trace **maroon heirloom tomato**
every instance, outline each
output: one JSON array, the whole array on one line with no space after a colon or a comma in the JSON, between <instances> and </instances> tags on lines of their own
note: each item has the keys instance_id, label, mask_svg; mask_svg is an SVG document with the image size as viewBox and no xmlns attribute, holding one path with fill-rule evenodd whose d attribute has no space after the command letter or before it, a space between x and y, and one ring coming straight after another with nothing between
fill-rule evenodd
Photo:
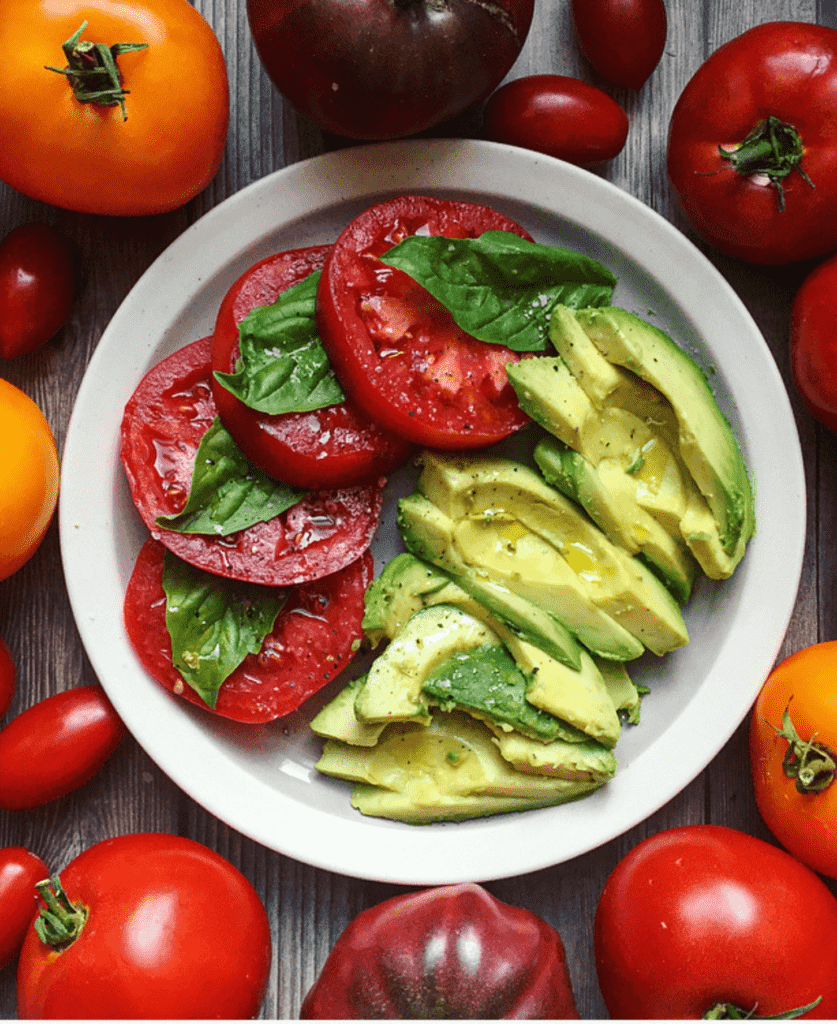
<instances>
[{"instance_id":1,"label":"maroon heirloom tomato","mask_svg":"<svg viewBox=\"0 0 837 1024\"><path fill-rule=\"evenodd\" d=\"M832 1019L837 1015L837 900L819 877L780 848L741 832L720 826L702 825L669 829L641 842L622 859L608 878L597 907L594 930L596 964L601 991L611 1017L622 1019L698 1019L712 1012L732 1019L735 1014L766 1018L808 1007L807 1016Z\"/></svg>"},{"instance_id":2,"label":"maroon heirloom tomato","mask_svg":"<svg viewBox=\"0 0 837 1024\"><path fill-rule=\"evenodd\" d=\"M17 956L37 909L35 884L48 877L48 870L41 858L20 846L0 848L0 971Z\"/></svg>"},{"instance_id":3,"label":"maroon heirloom tomato","mask_svg":"<svg viewBox=\"0 0 837 1024\"><path fill-rule=\"evenodd\" d=\"M271 958L270 928L264 906L249 881L231 864L209 848L189 839L163 834L131 834L97 843L80 854L54 879L37 889L54 920L40 919L28 931L19 960L17 982L18 1016L23 1019L245 1019L257 1016L265 994Z\"/></svg>"},{"instance_id":4,"label":"maroon heirloom tomato","mask_svg":"<svg viewBox=\"0 0 837 1024\"><path fill-rule=\"evenodd\" d=\"M63 326L71 311L75 287L73 262L67 242L52 228L45 223L28 223L15 228L0 242L0 357L8 359L31 352L49 340Z\"/></svg>"},{"instance_id":5,"label":"maroon heirloom tomato","mask_svg":"<svg viewBox=\"0 0 837 1024\"><path fill-rule=\"evenodd\" d=\"M578 1019L561 937L550 925L532 912L502 903L477 884L457 884L396 896L359 914L340 935L302 1006L301 1019Z\"/></svg>"},{"instance_id":6,"label":"maroon heirloom tomato","mask_svg":"<svg viewBox=\"0 0 837 1024\"><path fill-rule=\"evenodd\" d=\"M752 28L717 49L686 84L671 117L668 144L668 173L679 202L697 234L724 253L758 264L777 265L824 255L837 250L837 106L834 101L837 84L837 30L801 22L768 22Z\"/></svg>"},{"instance_id":7,"label":"maroon heirloom tomato","mask_svg":"<svg viewBox=\"0 0 837 1024\"><path fill-rule=\"evenodd\" d=\"M795 296L791 312L790 343L791 366L794 383L810 414L830 430L837 432L837 257L833 257L814 269L806 278Z\"/></svg>"},{"instance_id":8,"label":"maroon heirloom tomato","mask_svg":"<svg viewBox=\"0 0 837 1024\"><path fill-rule=\"evenodd\" d=\"M12 654L4 640L0 637L0 720L4 717L10 707L15 694L16 682L16 669Z\"/></svg>"},{"instance_id":9,"label":"maroon heirloom tomato","mask_svg":"<svg viewBox=\"0 0 837 1024\"><path fill-rule=\"evenodd\" d=\"M369 552L337 573L293 588L259 654L249 654L222 684L214 710L220 716L248 723L268 722L287 714L340 673L354 655L356 644L361 640L365 590L373 575L372 556ZM169 690L206 709L206 703L185 682L173 665L171 640L165 621L165 598L162 581L164 547L150 538L140 551L126 591L123 615L129 639L148 672Z\"/></svg>"},{"instance_id":10,"label":"maroon heirloom tomato","mask_svg":"<svg viewBox=\"0 0 837 1024\"><path fill-rule=\"evenodd\" d=\"M443 5L431 0L277 0L248 0L247 9L250 26L259 57L277 88L320 128L339 135L360 139L384 139L412 135L454 117L485 98L505 77L521 50L530 27L534 0L448 0Z\"/></svg>"},{"instance_id":11,"label":"maroon heirloom tomato","mask_svg":"<svg viewBox=\"0 0 837 1024\"><path fill-rule=\"evenodd\" d=\"M528 422L507 376L506 365L520 356L503 346L478 341L461 330L444 307L403 271L386 266L377 258L407 236L418 233L456 238L476 237L488 230L505 230L529 238L524 229L500 213L481 206L422 196L404 196L374 205L352 221L340 235L326 261L319 288L317 313L321 340L346 393L371 418L393 432L417 444L444 449L482 448L503 439Z\"/></svg>"},{"instance_id":12,"label":"maroon heirloom tomato","mask_svg":"<svg viewBox=\"0 0 837 1024\"><path fill-rule=\"evenodd\" d=\"M534 150L582 166L593 165L613 158L620 152L626 141L629 125L626 113L618 103L600 89L580 80L560 75L542 74L516 79L500 87L488 100L484 114L484 133L488 139Z\"/></svg>"},{"instance_id":13,"label":"maroon heirloom tomato","mask_svg":"<svg viewBox=\"0 0 837 1024\"><path fill-rule=\"evenodd\" d=\"M125 734L125 727L98 684L76 687L53 695L31 706L10 721L0 732L0 809L15 810L35 808L67 794L84 784L105 764Z\"/></svg>"},{"instance_id":14,"label":"maroon heirloom tomato","mask_svg":"<svg viewBox=\"0 0 837 1024\"><path fill-rule=\"evenodd\" d=\"M217 415L211 387L210 338L204 338L177 351L149 371L127 403L122 425L121 457L136 507L152 535L179 557L197 567L223 576L271 586L291 585L328 575L355 561L367 549L376 528L382 502L382 488L379 483L344 489L312 492L282 514L226 537L180 533L160 527L156 517L179 512L187 499L196 452L201 438Z\"/></svg>"},{"instance_id":15,"label":"maroon heirloom tomato","mask_svg":"<svg viewBox=\"0 0 837 1024\"><path fill-rule=\"evenodd\" d=\"M349 401L306 412L269 415L250 408L212 377L212 394L224 425L248 458L265 472L295 486L324 490L374 482L407 461L416 448L370 421ZM238 359L239 324L254 307L272 304L280 293L321 267L331 246L318 246L279 253L264 259L248 269L229 289L219 308L212 340L211 358L213 372L234 373Z\"/></svg>"},{"instance_id":16,"label":"maroon heirloom tomato","mask_svg":"<svg viewBox=\"0 0 837 1024\"><path fill-rule=\"evenodd\" d=\"M614 85L639 89L650 76L658 64L664 50L667 34L667 15L663 0L572 0L571 9L582 51L597 72Z\"/></svg>"}]
</instances>

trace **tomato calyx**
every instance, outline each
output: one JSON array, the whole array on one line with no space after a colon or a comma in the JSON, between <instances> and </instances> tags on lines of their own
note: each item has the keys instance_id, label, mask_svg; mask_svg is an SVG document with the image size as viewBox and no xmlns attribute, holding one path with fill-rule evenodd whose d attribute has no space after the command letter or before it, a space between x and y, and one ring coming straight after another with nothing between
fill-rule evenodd
<instances>
[{"instance_id":1,"label":"tomato calyx","mask_svg":"<svg viewBox=\"0 0 837 1024\"><path fill-rule=\"evenodd\" d=\"M812 189L815 185L801 166L801 160L804 154L804 146L797 130L791 125L772 115L758 123L740 143L731 148L718 147L719 154L729 162L735 171L742 176L765 175L776 188L778 193L777 204L780 212L785 209L784 179L796 170Z\"/></svg>"},{"instance_id":2,"label":"tomato calyx","mask_svg":"<svg viewBox=\"0 0 837 1024\"><path fill-rule=\"evenodd\" d=\"M129 94L122 84L122 76L117 64L117 59L121 54L148 48L148 43L117 43L110 46L80 39L88 24L86 20L61 46L68 63L63 69L45 65L46 69L66 76L78 101L82 103L92 103L104 106L120 106L123 120L127 120L125 97Z\"/></svg>"},{"instance_id":3,"label":"tomato calyx","mask_svg":"<svg viewBox=\"0 0 837 1024\"><path fill-rule=\"evenodd\" d=\"M816 733L807 741L801 739L794 726L790 717L788 704L783 713L781 728L772 725L778 736L788 742L788 748L783 757L782 766L786 776L795 780L795 787L799 793L818 793L823 791L834 782L837 772L837 754L826 745L815 741Z\"/></svg>"},{"instance_id":4,"label":"tomato calyx","mask_svg":"<svg viewBox=\"0 0 837 1024\"><path fill-rule=\"evenodd\" d=\"M734 1004L724 1002L715 1004L702 1018L709 1020L784 1020L797 1019L817 1006L822 1000L821 996L809 1004L774 1015L760 1017L755 1014L756 1006L751 1010L743 1010Z\"/></svg>"},{"instance_id":5,"label":"tomato calyx","mask_svg":"<svg viewBox=\"0 0 837 1024\"><path fill-rule=\"evenodd\" d=\"M72 903L64 891L59 878L55 876L37 883L35 887L43 902L34 923L35 930L42 942L59 951L68 947L80 936L88 917L88 909L80 903Z\"/></svg>"}]
</instances>

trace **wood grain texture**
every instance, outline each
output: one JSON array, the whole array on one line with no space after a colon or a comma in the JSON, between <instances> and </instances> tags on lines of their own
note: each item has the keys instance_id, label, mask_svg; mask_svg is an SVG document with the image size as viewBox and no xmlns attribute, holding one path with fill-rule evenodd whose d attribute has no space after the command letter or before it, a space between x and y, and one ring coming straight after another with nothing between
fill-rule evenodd
<instances>
[{"instance_id":1,"label":"wood grain texture","mask_svg":"<svg viewBox=\"0 0 837 1024\"><path fill-rule=\"evenodd\" d=\"M218 202L274 170L343 144L325 136L293 111L274 90L258 62L247 25L244 0L194 0L215 30L225 53L230 75L232 120L219 174L204 193L178 212L151 218L124 220L79 215L40 205L0 183L0 235L29 220L48 220L74 244L82 278L72 317L64 329L38 352L0 366L0 373L32 396L45 411L61 449L80 382L104 328L135 281L172 240ZM187 835L212 847L239 867L260 892L271 918L275 948L269 993L261 1013L264 1018L293 1019L337 935L357 912L405 889L331 874L280 856L237 834L185 796L128 736L106 767L84 788L55 803L28 813L0 812L0 846L21 844L39 853L56 872L84 848L104 837L136 831L163 831ZM665 52L655 74L639 92L609 88L589 67L578 47L567 0L538 0L530 37L508 78L546 71L574 75L600 85L626 107L632 125L625 149L611 164L595 172L660 212L697 243L740 295L760 327L788 383L787 332L791 301L807 267L761 270L721 257L695 238L673 202L665 173L666 131L671 110L688 79L710 51L753 24L778 19L817 21L816 0L668 0L669 32ZM745 725L741 726L709 767L682 792L641 825L593 852L544 871L485 884L499 898L537 911L561 932L582 1018L606 1018L593 967L591 924L597 900L609 870L639 840L669 826L707 821L729 825L769 839L751 796ZM10 716L51 693L96 680L73 621L62 572L56 523L34 558L14 576L0 583L0 632L11 648L19 668L18 690ZM782 653L837 635L837 545L837 441L810 420L789 384L807 461L809 538L799 598ZM0 972L0 1018L15 1018L14 968ZM466 134L479 132L479 116L471 113L449 130Z\"/></svg>"}]
</instances>

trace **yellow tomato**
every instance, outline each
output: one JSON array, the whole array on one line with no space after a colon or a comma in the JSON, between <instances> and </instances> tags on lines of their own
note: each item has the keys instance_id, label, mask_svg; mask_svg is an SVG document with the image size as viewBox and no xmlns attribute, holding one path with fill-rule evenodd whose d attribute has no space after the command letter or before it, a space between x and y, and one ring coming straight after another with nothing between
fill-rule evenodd
<instances>
[{"instance_id":1,"label":"yellow tomato","mask_svg":"<svg viewBox=\"0 0 837 1024\"><path fill-rule=\"evenodd\" d=\"M7 578L28 560L41 542L54 513L59 491L59 462L54 436L49 424L37 404L19 389L7 381L0 378L0 580Z\"/></svg>"}]
</instances>

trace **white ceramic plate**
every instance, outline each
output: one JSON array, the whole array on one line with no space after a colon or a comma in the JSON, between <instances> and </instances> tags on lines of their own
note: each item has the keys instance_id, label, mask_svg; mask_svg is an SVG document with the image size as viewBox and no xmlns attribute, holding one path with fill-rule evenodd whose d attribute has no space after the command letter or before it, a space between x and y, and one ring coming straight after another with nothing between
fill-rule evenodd
<instances>
[{"instance_id":1,"label":"white ceramic plate","mask_svg":"<svg viewBox=\"0 0 837 1024\"><path fill-rule=\"evenodd\" d=\"M680 791L710 762L745 716L778 652L794 605L802 562L805 525L804 475L795 424L781 376L759 331L735 293L698 250L663 218L599 177L547 157L489 143L441 140L400 142L354 148L308 160L274 173L229 198L182 234L141 277L100 339L78 396L64 451L60 522L63 561L74 615L92 666L126 725L155 762L190 796L233 828L274 850L315 866L353 876L400 883L431 884L505 877L550 866L591 850L643 820ZM313 698L306 711L259 729L227 722L175 698L145 674L126 638L122 623L123 594L145 531L131 501L117 453L122 408L146 370L173 350L209 332L227 287L255 260L285 248L331 241L352 217L380 198L422 192L490 204L516 219L541 241L574 247L606 263L619 277L614 302L647 317L667 331L709 371L720 403L738 435L756 486L758 532L733 579L721 585L700 582L686 614L692 642L676 654L635 664L632 677L651 686L640 727L624 729L617 751L621 768L613 781L589 798L564 806L461 823L415 826L362 817L350 807L350 785L320 777L314 768L321 744L305 725L335 687ZM379 565L396 550L391 500L411 482L395 479L374 548Z\"/></svg>"}]
</instances>

